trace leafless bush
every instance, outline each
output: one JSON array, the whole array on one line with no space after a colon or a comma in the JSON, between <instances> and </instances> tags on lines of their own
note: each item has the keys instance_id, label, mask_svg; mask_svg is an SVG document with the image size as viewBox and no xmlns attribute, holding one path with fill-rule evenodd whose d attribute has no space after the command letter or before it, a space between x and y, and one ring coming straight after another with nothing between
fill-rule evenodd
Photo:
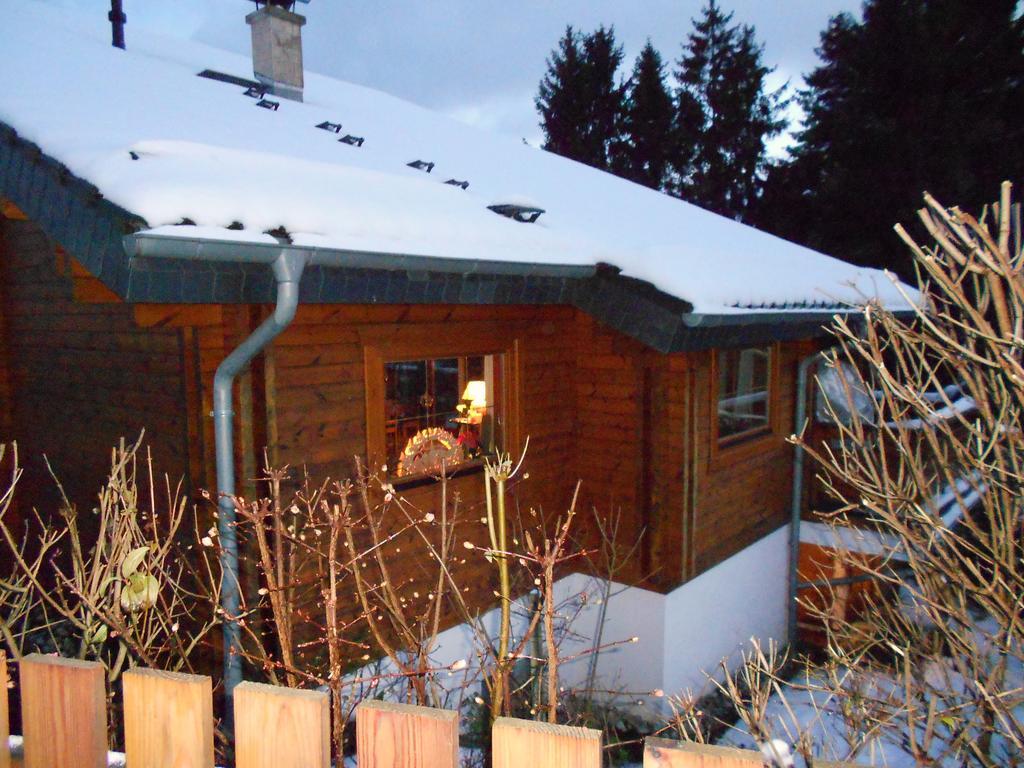
<instances>
[{"instance_id":1,"label":"leafless bush","mask_svg":"<svg viewBox=\"0 0 1024 768\"><path fill-rule=\"evenodd\" d=\"M11 535L5 542L9 548L12 542L20 556L9 560L9 570L0 577L0 635L9 655L14 658L20 658L32 632L48 632L45 620L39 621L38 617L45 615L45 608L38 590L34 588L33 575L37 577L44 565L54 544L52 536L40 541L34 552L30 552L27 532L13 531L7 526L17 485L22 473L16 444L0 445L0 466L8 465L11 473L0 501L0 522L6 526Z\"/></svg>"},{"instance_id":2,"label":"leafless bush","mask_svg":"<svg viewBox=\"0 0 1024 768\"><path fill-rule=\"evenodd\" d=\"M251 552L261 585L255 595L243 596L241 615L234 617L242 631L241 654L273 683L297 687L319 686L330 692L334 712L332 737L337 755L345 752L345 726L359 701L390 686L393 697L421 704L439 705L434 677L442 671L429 663L437 630L432 611L423 610L423 600L408 601L403 586L392 581L384 547L429 520L425 513L414 519L408 507L401 510L411 516L398 526L393 524L399 504L386 487L379 504L370 499L376 479L362 471L355 482L314 481L305 475L295 491L288 491L290 470L286 467L265 471L266 496L251 501L236 496L237 532L242 552ZM393 663L393 669L373 668L372 660L382 654ZM429 604L436 608L435 594L430 594Z\"/></svg>"},{"instance_id":3,"label":"leafless bush","mask_svg":"<svg viewBox=\"0 0 1024 768\"><path fill-rule=\"evenodd\" d=\"M486 501L482 509L467 509L444 475L439 478L441 501L437 509L421 510L395 490L384 473L370 471L358 462L354 481L317 483L305 475L295 484L287 467L267 470L259 486L266 494L257 499L234 498L237 539L258 575L258 585L243 598L240 615L225 617L219 603L219 535L167 480L157 482L150 458L141 459L141 439L113 450L110 477L100 492L90 526L80 526L80 511L67 500L55 516L34 512L24 530L8 515L21 471L12 445L9 486L0 498L0 542L12 571L0 577L0 635L14 657L30 649L28 639L45 635L48 649L105 663L112 693L121 671L132 666L217 673L205 638L220 621L234 619L242 631L241 655L270 682L296 687L321 687L332 696L334 752L345 752L345 729L357 704L367 696L385 696L431 706L458 706L468 696L483 704L487 722L504 714L530 715L553 722L567 716L558 672L561 662L604 651L600 639L566 659L561 646L584 599L556 595L555 584L572 562L590 554L570 543L577 502L552 521L536 510L520 510L509 502L509 483L516 479L522 461L502 454L486 463L480 476ZM466 658L436 662L439 632L451 624L462 624L473 640ZM491 571L497 623L489 615L483 585L466 583ZM479 526L487 538L485 544L470 543L464 526ZM113 700L111 729L119 722Z\"/></svg>"},{"instance_id":4,"label":"leafless bush","mask_svg":"<svg viewBox=\"0 0 1024 768\"><path fill-rule=\"evenodd\" d=\"M570 562L588 553L570 546L570 535L576 515L575 502L545 530L544 517L535 510L520 511L509 503L508 491L522 461L500 454L485 463L481 476L485 501L481 509L468 508L443 472L439 478L440 502L436 508L422 509L393 487L384 471L371 471L358 458L356 479L342 482L301 480L296 491L288 490L289 469L268 470L263 480L268 496L257 500L234 499L241 550L254 553L261 588L244 599L240 617L243 656L273 682L297 687L320 686L332 693L335 754L345 752L345 726L362 697L381 695L429 706L459 705L469 697L485 708L488 722L501 715L526 713L555 722L559 716L561 643L572 617L564 615L565 601L555 594L555 583ZM438 661L439 633L452 624L461 624L471 638L469 656ZM494 576L491 590L467 583L489 570ZM474 525L483 529L486 544L470 542ZM488 612L487 594L493 594L496 616ZM519 661L530 665L524 678ZM582 653L600 653L600 645Z\"/></svg>"},{"instance_id":5,"label":"leafless bush","mask_svg":"<svg viewBox=\"0 0 1024 768\"><path fill-rule=\"evenodd\" d=\"M837 439L821 445L799 436L792 441L814 458L819 478L839 507L823 517L837 531L855 529L878 545L872 555L836 550L849 573L862 573L874 587L861 594L865 604L858 616L835 610L844 589L827 585L803 607L824 627L827 659L808 664L799 682L784 684L770 655L755 654L744 660L743 673L756 697L728 688L749 732L763 744L774 737L786 740L809 758L821 752L838 759L899 754L919 765L1018 765L1024 763L1024 655L1021 620L1024 591L1024 445L1021 428L1024 411L1024 279L1019 208L1012 205L1008 182L999 200L978 218L927 197L919 217L934 242L922 247L900 226L897 231L915 255L921 293L911 313L895 313L871 304L858 316L837 318L832 329L836 344L826 363L838 372L843 392L827 402ZM768 715L762 693L771 688L780 709ZM786 719L796 700L813 713ZM821 727L825 719L842 726Z\"/></svg>"},{"instance_id":6,"label":"leafless bush","mask_svg":"<svg viewBox=\"0 0 1024 768\"><path fill-rule=\"evenodd\" d=\"M82 514L65 496L59 511L48 513L33 510L24 529L8 518L21 474L16 445L0 448L0 460L9 459L10 477L0 501L0 560L11 563L11 574L0 582L0 630L12 658L40 647L104 664L114 705L110 722L112 735L116 736L116 682L124 670L137 665L177 671L197 671L204 640L218 622L207 601L206 584L217 584L217 564L191 545L203 536L178 487L157 480L150 455L140 458L142 436L133 444L122 443L111 452L111 472L99 493L87 534L80 523Z\"/></svg>"}]
</instances>

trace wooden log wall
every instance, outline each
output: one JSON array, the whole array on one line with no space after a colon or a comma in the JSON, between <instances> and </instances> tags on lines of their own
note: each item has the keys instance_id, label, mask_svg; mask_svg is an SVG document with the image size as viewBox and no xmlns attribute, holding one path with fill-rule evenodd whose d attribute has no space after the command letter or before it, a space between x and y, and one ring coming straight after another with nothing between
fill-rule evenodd
<instances>
[{"instance_id":1,"label":"wooden log wall","mask_svg":"<svg viewBox=\"0 0 1024 768\"><path fill-rule=\"evenodd\" d=\"M530 443L523 471L529 478L513 486L509 495L525 520L552 518L566 510L575 478L575 408L573 391L575 344L572 332L573 309L561 307L385 306L300 306L293 324L281 335L271 355L275 388L271 396L273 423L267 423L266 432L278 434L279 463L305 467L313 478L351 478L354 457L367 455L367 386L364 359L367 343L375 344L385 356L408 336L422 337L442 349L448 339L456 350L483 327L499 327L503 345L513 345L516 353L506 355L507 378L515 376L520 392L507 391L506 397L518 397L519 408L513 402L507 430L516 433L508 447L514 451L529 435ZM432 589L426 579L434 572L422 543L411 532L387 545L394 562L393 579L407 585L407 591L425 594ZM484 478L480 471L450 481L450 499L458 493L461 525L457 539L484 546L487 528L479 522L483 512ZM493 601L489 567L481 557L467 556L461 549L462 582L486 604ZM441 501L439 485L432 484L400 491L404 497L425 512L437 512ZM392 522L404 525L404 516Z\"/></svg>"},{"instance_id":2,"label":"wooden log wall","mask_svg":"<svg viewBox=\"0 0 1024 768\"><path fill-rule=\"evenodd\" d=\"M178 480L187 474L187 421L184 407L183 338L177 329L141 329L134 323L131 308L123 304L91 301L88 284L76 297L76 266L71 258L30 221L0 218L0 283L3 287L3 336L7 355L9 426L2 439L16 439L25 469L21 496L41 502L41 510L57 502L57 494L42 459L45 452L70 499L86 510L92 505L109 468L111 449L122 436L131 441L146 429L157 470Z\"/></svg>"},{"instance_id":3,"label":"wooden log wall","mask_svg":"<svg viewBox=\"0 0 1024 768\"><path fill-rule=\"evenodd\" d=\"M354 456L367 454L365 357L368 336L387 349L389 334L418 329L433 339L457 338L467 328L500 328L503 338L514 339L517 360L513 448L530 436L526 481L513 488L514 502L526 516L533 507L551 518L565 510L577 478L582 481L577 533L591 547L599 542L589 515L620 516L620 547L626 548L640 531L646 531L644 546L617 578L666 591L716 564L787 521L792 449L784 441L792 429L794 369L807 344L780 345L776 352L775 425L771 434L725 450L716 447L713 429L712 352L660 355L569 307L303 305L293 324L239 381L235 399L240 491L251 497L267 445L272 463L305 467L313 478L352 476ZM193 490L214 488L211 384L215 369L227 353L258 324L269 308L225 305L123 305L29 221L0 219L4 349L0 346L0 397L9 386L10 430L30 462L26 483L50 487L38 459L45 450L73 499L91 501L105 473L109 448L118 438L149 430L158 469L189 481ZM484 530L479 524L484 479L477 473L453 481L466 522L465 539L483 544ZM406 494L427 511L439 503L438 486L426 486ZM411 572L418 568L414 558L404 558ZM486 597L486 580L477 580Z\"/></svg>"},{"instance_id":4,"label":"wooden log wall","mask_svg":"<svg viewBox=\"0 0 1024 768\"><path fill-rule=\"evenodd\" d=\"M616 577L619 582L641 582L656 589L670 589L681 582L683 555L682 521L684 472L683 451L686 355L659 355L635 341L609 329L580 312L576 317L576 366L573 377L576 391L577 424L576 439L577 475L582 479L581 496L583 511L607 521L606 530L618 529L615 546L622 553L629 550L642 531L644 540L636 555ZM593 547L601 546L592 524L586 542Z\"/></svg>"},{"instance_id":5,"label":"wooden log wall","mask_svg":"<svg viewBox=\"0 0 1024 768\"><path fill-rule=\"evenodd\" d=\"M665 592L719 563L788 521L793 448L784 441L792 431L796 369L799 359L813 350L812 343L779 344L774 351L773 416L772 433L729 447L719 448L713 427L716 410L711 351L660 355L580 314L576 315L577 471L583 482L583 504L606 518L620 513L621 545L628 545L641 529L646 539L636 560L620 574L620 581L641 583Z\"/></svg>"},{"instance_id":6,"label":"wooden log wall","mask_svg":"<svg viewBox=\"0 0 1024 768\"><path fill-rule=\"evenodd\" d=\"M0 312L0 434L10 434L12 414L11 366L10 352L8 344L7 321L5 312ZM5 219L4 215L0 213L0 254L4 253L4 238L5 232L2 223ZM0 280L0 307L4 306L6 290L5 285ZM14 211L7 211L13 220ZM24 221L24 217L22 214L17 220ZM2 205L2 198L0 198L0 205Z\"/></svg>"},{"instance_id":7,"label":"wooden log wall","mask_svg":"<svg viewBox=\"0 0 1024 768\"><path fill-rule=\"evenodd\" d=\"M693 354L694 437L690 442L694 455L694 498L688 511L693 543L691 575L696 575L710 568L788 522L791 496L793 448L785 440L793 431L796 371L800 359L814 349L810 343L777 344L773 351L774 374L770 433L719 448L713 428L716 408L711 351Z\"/></svg>"},{"instance_id":8,"label":"wooden log wall","mask_svg":"<svg viewBox=\"0 0 1024 768\"><path fill-rule=\"evenodd\" d=\"M387 353L389 332L420 325L433 338L449 338L457 345L460 330L475 323L500 323L504 334L519 341L521 393L518 432L532 439L529 453L530 471L541 474L530 486L541 485L564 469L574 437L572 388L575 346L571 330L571 308L533 307L419 306L305 306L300 306L295 320L277 341L273 354L276 388L274 408L281 460L306 464L313 475L350 476L353 456L366 454L366 396L364 370L364 335L372 332ZM568 499L566 492L545 496L544 501L557 507Z\"/></svg>"}]
</instances>

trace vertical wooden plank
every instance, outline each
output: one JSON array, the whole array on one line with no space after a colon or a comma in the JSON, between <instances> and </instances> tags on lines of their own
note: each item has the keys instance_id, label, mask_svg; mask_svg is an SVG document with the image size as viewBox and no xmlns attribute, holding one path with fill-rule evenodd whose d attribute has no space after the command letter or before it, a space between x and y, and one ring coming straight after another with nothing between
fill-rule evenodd
<instances>
[{"instance_id":1,"label":"vertical wooden plank","mask_svg":"<svg viewBox=\"0 0 1024 768\"><path fill-rule=\"evenodd\" d=\"M212 683L209 677L175 673L148 669L137 669L123 673L125 748L127 764L136 768L213 768L214 760L212 698Z\"/></svg>"},{"instance_id":2,"label":"vertical wooden plank","mask_svg":"<svg viewBox=\"0 0 1024 768\"><path fill-rule=\"evenodd\" d=\"M227 353L226 348L227 344L224 331L224 320L222 316L220 325L197 328L198 359L197 364L197 379L199 386L201 408L199 416L202 432L203 462L206 474L206 487L211 487L216 465L214 427L211 415L213 407L212 394L212 381L217 367Z\"/></svg>"},{"instance_id":3,"label":"vertical wooden plank","mask_svg":"<svg viewBox=\"0 0 1024 768\"><path fill-rule=\"evenodd\" d=\"M0 279L0 307L5 308L0 314L0 429L4 435L12 434L12 421L13 411L12 362L11 343L7 327L9 322L7 318L6 291L3 285L6 279ZM0 222L0 255L7 265L12 261L4 251L2 219ZM12 509L8 524L15 528L19 522L17 518L17 509Z\"/></svg>"},{"instance_id":4,"label":"vertical wooden plank","mask_svg":"<svg viewBox=\"0 0 1024 768\"><path fill-rule=\"evenodd\" d=\"M8 745L9 731L8 688L8 671L6 655L5 651L0 651L0 768L10 768L11 762L10 754Z\"/></svg>"},{"instance_id":5,"label":"vertical wooden plank","mask_svg":"<svg viewBox=\"0 0 1024 768\"><path fill-rule=\"evenodd\" d=\"M762 768L764 761L761 753L737 749L647 737L645 741L643 768Z\"/></svg>"},{"instance_id":6,"label":"vertical wooden plank","mask_svg":"<svg viewBox=\"0 0 1024 768\"><path fill-rule=\"evenodd\" d=\"M645 538L639 549L640 574L645 575L652 573L652 550L657 544L658 532L653 523L653 494L655 471L653 455L656 424L654 416L655 400L655 375L650 354L638 354L634 360L638 394L636 428L636 492L639 517L637 529L645 531ZM670 565L660 561L659 567L664 568Z\"/></svg>"},{"instance_id":7,"label":"vertical wooden plank","mask_svg":"<svg viewBox=\"0 0 1024 768\"><path fill-rule=\"evenodd\" d=\"M358 706L356 712L356 733L357 757L360 768L456 768L458 764L458 714L454 711L379 701L366 701Z\"/></svg>"},{"instance_id":8,"label":"vertical wooden plank","mask_svg":"<svg viewBox=\"0 0 1024 768\"><path fill-rule=\"evenodd\" d=\"M384 374L384 360L381 348L370 344L364 344L364 385L366 409L365 417L367 469L371 472L375 472L388 461L385 440L384 405L385 401Z\"/></svg>"},{"instance_id":9,"label":"vertical wooden plank","mask_svg":"<svg viewBox=\"0 0 1024 768\"><path fill-rule=\"evenodd\" d=\"M696 576L695 561L694 533L696 526L699 476L698 467L699 445L700 434L697 424L698 415L696 394L697 380L692 361L688 355L684 377L684 456L683 462L685 483L684 499L683 564L681 575L682 583Z\"/></svg>"},{"instance_id":10,"label":"vertical wooden plank","mask_svg":"<svg viewBox=\"0 0 1024 768\"><path fill-rule=\"evenodd\" d=\"M651 737L646 737L645 742L643 768L762 768L765 764L763 755L759 752L744 750L735 748L676 741ZM833 762L816 759L814 761L815 768L856 768L856 764L847 762Z\"/></svg>"},{"instance_id":11,"label":"vertical wooden plank","mask_svg":"<svg viewBox=\"0 0 1024 768\"><path fill-rule=\"evenodd\" d=\"M199 369L199 355L198 334L194 328L187 326L181 328L182 376L184 393L189 481L189 491L194 492L201 488L208 488L204 460L203 434L202 391L201 373Z\"/></svg>"},{"instance_id":12,"label":"vertical wooden plank","mask_svg":"<svg viewBox=\"0 0 1024 768\"><path fill-rule=\"evenodd\" d=\"M237 376L238 395L236 409L237 430L240 459L238 467L238 487L242 495L249 499L256 499L256 488L257 466L254 438L255 433L254 420L253 370L251 365Z\"/></svg>"},{"instance_id":13,"label":"vertical wooden plank","mask_svg":"<svg viewBox=\"0 0 1024 768\"><path fill-rule=\"evenodd\" d=\"M601 734L598 730L508 718L502 717L495 722L492 733L494 768L521 768L526 765L532 768L601 768Z\"/></svg>"},{"instance_id":14,"label":"vertical wooden plank","mask_svg":"<svg viewBox=\"0 0 1024 768\"><path fill-rule=\"evenodd\" d=\"M277 468L280 464L280 456L277 402L277 357L276 346L272 344L264 350L264 393L267 453L270 466Z\"/></svg>"},{"instance_id":15,"label":"vertical wooden plank","mask_svg":"<svg viewBox=\"0 0 1024 768\"><path fill-rule=\"evenodd\" d=\"M330 768L330 727L328 694L324 692L303 690L245 682L234 690L235 742L236 768Z\"/></svg>"},{"instance_id":16,"label":"vertical wooden plank","mask_svg":"<svg viewBox=\"0 0 1024 768\"><path fill-rule=\"evenodd\" d=\"M102 664L31 653L20 661L20 678L25 768L105 768L107 763L107 728L105 692L105 672Z\"/></svg>"},{"instance_id":17,"label":"vertical wooden plank","mask_svg":"<svg viewBox=\"0 0 1024 768\"><path fill-rule=\"evenodd\" d=\"M236 458L236 485L239 494L249 499L256 498L256 459L254 443L254 426L253 393L255 360L240 372L235 378L236 398L235 402ZM252 333L260 322L259 307L235 307L228 317L226 339L228 348L232 350Z\"/></svg>"}]
</instances>

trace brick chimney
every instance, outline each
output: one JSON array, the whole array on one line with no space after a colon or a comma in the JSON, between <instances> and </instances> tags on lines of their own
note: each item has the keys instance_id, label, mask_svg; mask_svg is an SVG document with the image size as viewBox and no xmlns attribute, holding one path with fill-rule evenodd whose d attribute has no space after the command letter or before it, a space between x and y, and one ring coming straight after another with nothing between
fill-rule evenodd
<instances>
[{"instance_id":1,"label":"brick chimney","mask_svg":"<svg viewBox=\"0 0 1024 768\"><path fill-rule=\"evenodd\" d=\"M306 22L305 17L273 4L268 4L245 16L251 28L253 68L256 79L263 84L275 95L297 101L303 101L303 67L301 37L301 28Z\"/></svg>"}]
</instances>

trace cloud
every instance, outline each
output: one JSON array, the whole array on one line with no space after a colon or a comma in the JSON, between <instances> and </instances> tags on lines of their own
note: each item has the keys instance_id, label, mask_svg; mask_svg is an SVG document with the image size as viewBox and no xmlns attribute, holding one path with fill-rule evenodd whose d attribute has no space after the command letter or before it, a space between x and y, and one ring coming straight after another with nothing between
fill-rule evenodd
<instances>
[{"instance_id":1,"label":"cloud","mask_svg":"<svg viewBox=\"0 0 1024 768\"><path fill-rule=\"evenodd\" d=\"M445 114L460 121L489 131L503 133L524 139L530 144L536 146L543 142L543 138L539 125L539 118L532 109L533 99L533 91L517 91L491 95L480 100L469 102L442 110ZM530 106L524 110L524 105Z\"/></svg>"}]
</instances>

